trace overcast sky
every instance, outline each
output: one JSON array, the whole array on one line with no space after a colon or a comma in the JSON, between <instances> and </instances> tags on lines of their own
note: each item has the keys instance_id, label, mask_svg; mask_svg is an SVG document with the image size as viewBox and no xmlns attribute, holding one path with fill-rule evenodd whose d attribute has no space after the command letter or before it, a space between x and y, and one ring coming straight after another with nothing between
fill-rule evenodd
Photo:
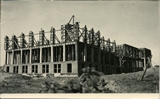
<instances>
[{"instance_id":1,"label":"overcast sky","mask_svg":"<svg viewBox=\"0 0 160 99\"><path fill-rule=\"evenodd\" d=\"M95 32L96 31L100 30L102 36L106 39L110 38L112 42L115 39L117 44L123 44L125 43L136 47L141 48L145 47L151 49L153 57L152 60L154 61L153 66L155 63L160 64L160 47L159 24L159 5L158 1L97 1L93 2L85 1L75 1L77 2L69 1L55 1L51 2L35 1L30 2L24 1L2 1L1 22L1 65L4 65L5 60L4 55L5 57L4 44L4 39L5 35L9 35L9 39L14 33L18 37L22 32L27 35L31 31L35 32L35 33L39 32L41 28L48 32L52 26L56 28L56 30L60 29L60 26L67 23L73 14L80 22L80 27L84 27L86 24L88 29L94 28ZM58 31L57 34L61 34Z\"/></svg>"}]
</instances>

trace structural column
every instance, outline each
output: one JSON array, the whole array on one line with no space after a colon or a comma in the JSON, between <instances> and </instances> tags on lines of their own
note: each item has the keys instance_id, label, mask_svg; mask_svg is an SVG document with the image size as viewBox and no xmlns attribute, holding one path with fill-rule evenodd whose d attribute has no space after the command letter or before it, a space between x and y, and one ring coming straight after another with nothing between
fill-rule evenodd
<instances>
[{"instance_id":1,"label":"structural column","mask_svg":"<svg viewBox=\"0 0 160 99\"><path fill-rule=\"evenodd\" d=\"M22 55L23 50L21 48L20 50L20 54L21 54L20 58L21 58L20 62L22 65L22 60L23 58L22 57L23 53Z\"/></svg>"},{"instance_id":2,"label":"structural column","mask_svg":"<svg viewBox=\"0 0 160 99\"><path fill-rule=\"evenodd\" d=\"M101 48L99 46L98 58L98 63L102 64L101 63Z\"/></svg>"},{"instance_id":3,"label":"structural column","mask_svg":"<svg viewBox=\"0 0 160 99\"><path fill-rule=\"evenodd\" d=\"M75 45L75 57L76 55L75 60L78 61L78 56L79 58L78 54L79 55L78 51L79 53L78 49L78 45L79 47L78 42L79 41L74 41L76 42Z\"/></svg>"},{"instance_id":4,"label":"structural column","mask_svg":"<svg viewBox=\"0 0 160 99\"><path fill-rule=\"evenodd\" d=\"M84 62L87 62L87 44L85 42L84 53Z\"/></svg>"},{"instance_id":5,"label":"structural column","mask_svg":"<svg viewBox=\"0 0 160 99\"><path fill-rule=\"evenodd\" d=\"M19 65L18 72L20 75L22 72L22 65Z\"/></svg>"},{"instance_id":6,"label":"structural column","mask_svg":"<svg viewBox=\"0 0 160 99\"><path fill-rule=\"evenodd\" d=\"M42 47L40 47L40 63L42 63Z\"/></svg>"},{"instance_id":7,"label":"structural column","mask_svg":"<svg viewBox=\"0 0 160 99\"><path fill-rule=\"evenodd\" d=\"M14 50L12 50L12 63L10 64L14 64Z\"/></svg>"},{"instance_id":8,"label":"structural column","mask_svg":"<svg viewBox=\"0 0 160 99\"><path fill-rule=\"evenodd\" d=\"M7 63L7 59L8 61L7 56L7 51L4 53L6 53L5 58L5 66Z\"/></svg>"},{"instance_id":9,"label":"structural column","mask_svg":"<svg viewBox=\"0 0 160 99\"><path fill-rule=\"evenodd\" d=\"M63 46L63 61L66 61L65 57L66 55L66 47L64 43Z\"/></svg>"},{"instance_id":10,"label":"structural column","mask_svg":"<svg viewBox=\"0 0 160 99\"><path fill-rule=\"evenodd\" d=\"M30 47L30 51L29 60L30 65L32 62L32 49Z\"/></svg>"},{"instance_id":11,"label":"structural column","mask_svg":"<svg viewBox=\"0 0 160 99\"><path fill-rule=\"evenodd\" d=\"M13 63L14 57L14 50L12 50L12 57L10 61L12 62L10 62L11 64L9 72L12 73L13 73L13 67L14 61Z\"/></svg>"},{"instance_id":12,"label":"structural column","mask_svg":"<svg viewBox=\"0 0 160 99\"><path fill-rule=\"evenodd\" d=\"M91 61L93 64L94 60L94 47L92 47L91 50Z\"/></svg>"},{"instance_id":13,"label":"structural column","mask_svg":"<svg viewBox=\"0 0 160 99\"><path fill-rule=\"evenodd\" d=\"M144 59L143 57L144 61L144 68L143 68L145 71L146 67L146 51L144 50L143 49L144 53Z\"/></svg>"},{"instance_id":14,"label":"structural column","mask_svg":"<svg viewBox=\"0 0 160 99\"><path fill-rule=\"evenodd\" d=\"M146 58L144 56L143 61L144 59L144 65L143 69L145 70L146 66Z\"/></svg>"},{"instance_id":15,"label":"structural column","mask_svg":"<svg viewBox=\"0 0 160 99\"><path fill-rule=\"evenodd\" d=\"M51 45L51 62L53 62L53 45Z\"/></svg>"}]
</instances>

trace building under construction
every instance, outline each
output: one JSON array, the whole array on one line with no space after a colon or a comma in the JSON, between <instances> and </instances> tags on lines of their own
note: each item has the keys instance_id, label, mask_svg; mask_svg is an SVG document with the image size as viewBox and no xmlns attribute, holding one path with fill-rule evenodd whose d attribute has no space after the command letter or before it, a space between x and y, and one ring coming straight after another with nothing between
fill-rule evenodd
<instances>
[{"instance_id":1,"label":"building under construction","mask_svg":"<svg viewBox=\"0 0 160 99\"><path fill-rule=\"evenodd\" d=\"M87 25L81 28L78 21L76 23L73 15L68 23L64 25L61 25L61 29L57 30L52 27L49 32L46 32L42 29L37 33L30 32L28 36L23 33L19 36L13 35L11 39L7 36L5 37L4 48L6 52L5 63L5 71L12 73L27 73L29 74L34 72L38 74L45 73L55 74L56 73L69 75L71 74L78 75L82 73L82 68L87 67L91 67L98 71L105 73L103 74L124 73L138 71L148 66L147 60L148 56L151 61L151 51L146 48L137 48L127 44L117 45L115 39L113 42L109 39L105 39L100 33L100 31L95 32L93 28L91 29L87 29ZM61 37L60 40L57 36L57 32L61 32ZM46 33L50 35L50 38L45 37ZM38 41L34 36L38 35ZM25 39L28 38L28 41Z\"/></svg>"}]
</instances>

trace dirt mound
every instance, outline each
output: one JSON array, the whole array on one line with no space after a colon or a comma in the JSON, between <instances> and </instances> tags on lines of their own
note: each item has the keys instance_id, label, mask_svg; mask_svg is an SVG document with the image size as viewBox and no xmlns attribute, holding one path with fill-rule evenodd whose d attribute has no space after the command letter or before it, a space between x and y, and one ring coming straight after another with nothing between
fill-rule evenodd
<instances>
[{"instance_id":1,"label":"dirt mound","mask_svg":"<svg viewBox=\"0 0 160 99\"><path fill-rule=\"evenodd\" d=\"M107 87L111 90L112 90L117 93L158 93L159 91L159 69L157 68L148 68L143 81L141 81L141 78L143 74L143 71L136 72L130 73L108 75L102 76L102 78L106 80L108 86Z\"/></svg>"},{"instance_id":2,"label":"dirt mound","mask_svg":"<svg viewBox=\"0 0 160 99\"><path fill-rule=\"evenodd\" d=\"M2 72L0 72L1 78L0 76L0 81L1 83L4 79L5 81L5 78L12 77L13 75L13 74Z\"/></svg>"}]
</instances>

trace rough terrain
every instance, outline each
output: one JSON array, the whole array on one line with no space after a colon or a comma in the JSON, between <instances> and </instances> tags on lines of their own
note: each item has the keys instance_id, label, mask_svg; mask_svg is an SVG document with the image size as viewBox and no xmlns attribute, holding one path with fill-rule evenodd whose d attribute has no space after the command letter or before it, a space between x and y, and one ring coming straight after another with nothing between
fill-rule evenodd
<instances>
[{"instance_id":1,"label":"rough terrain","mask_svg":"<svg viewBox=\"0 0 160 99\"><path fill-rule=\"evenodd\" d=\"M148 68L144 78L142 82L141 80L141 76L142 78L143 71L136 72L123 74L116 74L108 75L94 76L94 75L89 77L88 75L82 78L86 78L84 79L76 78L70 77L72 78L56 78L52 76L48 77L35 77L33 78L25 76L18 74L6 73L1 71L0 74L0 93L83 93L132 93L159 93L159 70L158 66L157 68L153 67L155 68ZM85 86L84 87L84 88L81 87Z\"/></svg>"}]
</instances>

